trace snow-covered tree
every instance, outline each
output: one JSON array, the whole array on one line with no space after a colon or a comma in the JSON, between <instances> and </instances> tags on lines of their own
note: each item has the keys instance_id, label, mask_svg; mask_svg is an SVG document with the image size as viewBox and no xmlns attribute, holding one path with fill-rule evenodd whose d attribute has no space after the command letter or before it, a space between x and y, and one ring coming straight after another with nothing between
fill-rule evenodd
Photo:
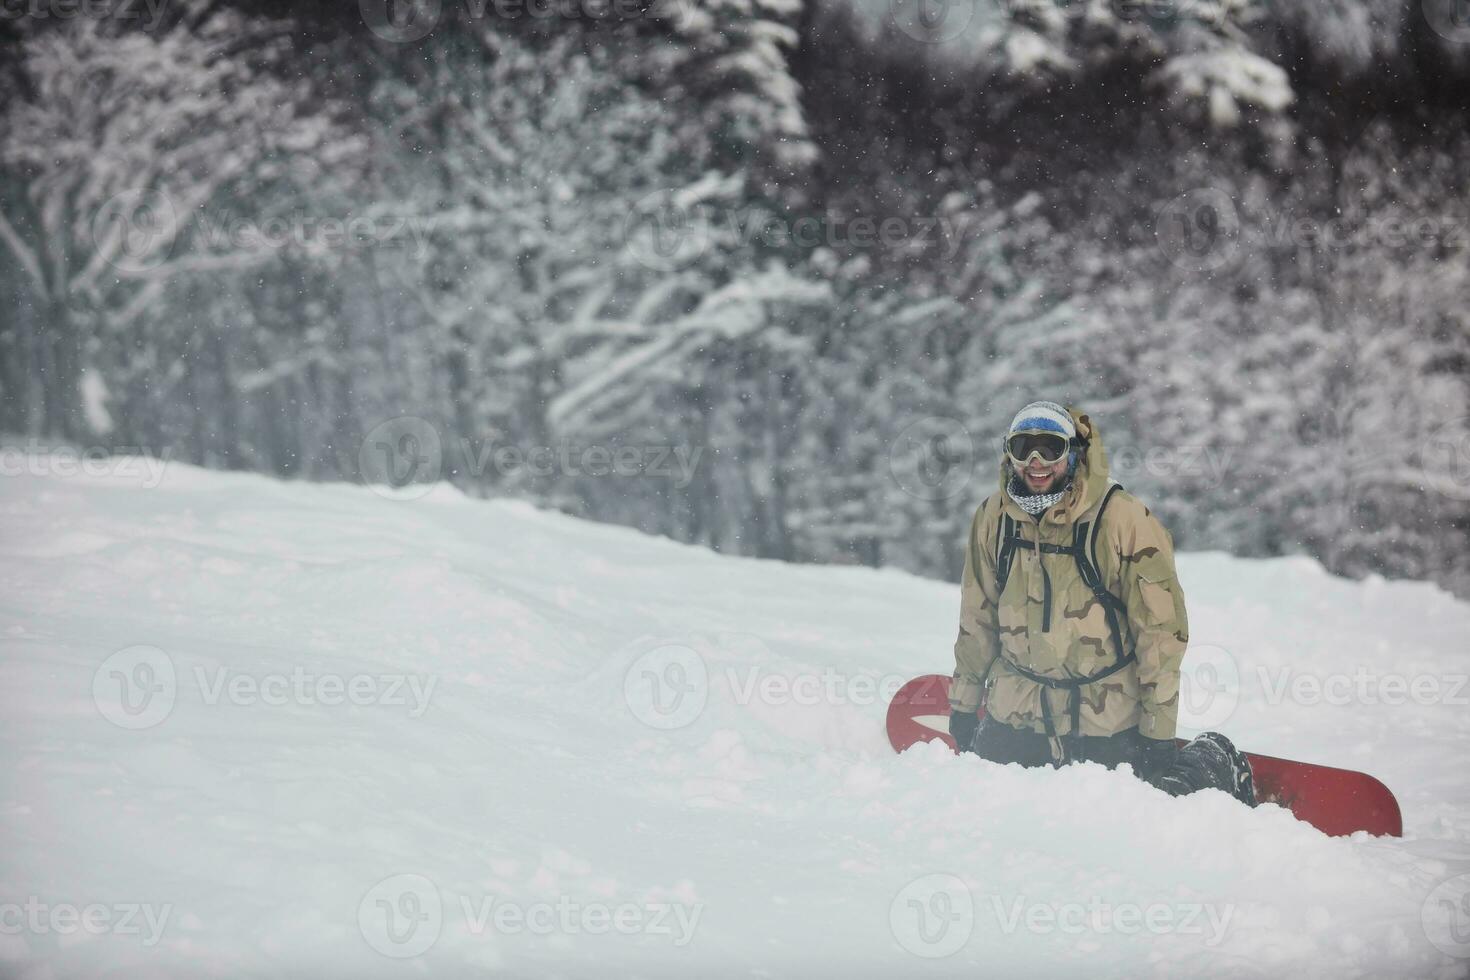
<instances>
[{"instance_id":1,"label":"snow-covered tree","mask_svg":"<svg viewBox=\"0 0 1470 980\"><path fill-rule=\"evenodd\" d=\"M769 318L768 305L814 293L787 273L756 268L744 241L740 174L690 173L663 109L617 76L606 54L562 37L541 49L486 31L471 45L458 38L430 48L413 85L391 79L374 95L375 112L392 126L392 141L406 149L393 179L434 230L420 265L400 271L429 320L435 348L445 353L455 432L467 438L490 434L539 446L590 425L615 428L600 416L637 397L649 368L703 343L759 331Z\"/></svg>"},{"instance_id":2,"label":"snow-covered tree","mask_svg":"<svg viewBox=\"0 0 1470 980\"><path fill-rule=\"evenodd\" d=\"M99 18L76 17L57 29L29 31L19 44L24 84L0 111L0 159L10 192L0 205L0 244L22 271L47 325L35 357L43 376L44 416L33 426L76 438L89 430L78 385L100 338L123 335L151 316L170 285L183 276L239 269L262 260L261 251L200 239L198 219L233 195L293 178L295 168L336 162L319 156L327 128L304 114L305 88L262 68L283 51L279 27L228 8L202 6L164 31L116 31Z\"/></svg>"}]
</instances>

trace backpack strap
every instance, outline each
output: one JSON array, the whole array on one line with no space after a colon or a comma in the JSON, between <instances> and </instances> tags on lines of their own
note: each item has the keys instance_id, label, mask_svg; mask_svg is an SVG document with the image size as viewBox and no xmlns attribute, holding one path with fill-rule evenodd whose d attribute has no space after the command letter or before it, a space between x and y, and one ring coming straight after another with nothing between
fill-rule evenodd
<instances>
[{"instance_id":1,"label":"backpack strap","mask_svg":"<svg viewBox=\"0 0 1470 980\"><path fill-rule=\"evenodd\" d=\"M1014 558L1015 549L1020 538L1016 522L1002 508L1000 525L997 537L995 561L997 589L997 601L1004 592Z\"/></svg>"},{"instance_id":2,"label":"backpack strap","mask_svg":"<svg viewBox=\"0 0 1470 980\"><path fill-rule=\"evenodd\" d=\"M1103 607L1115 651L1115 665L1120 666L1135 659L1134 651L1124 647L1120 616L1126 616L1126 606L1123 601L1104 587L1096 559L1096 549L1104 512L1114 493L1122 488L1117 484L1112 484L1105 493L1091 522L1081 523L1074 528L1074 556L1080 576Z\"/></svg>"}]
</instances>

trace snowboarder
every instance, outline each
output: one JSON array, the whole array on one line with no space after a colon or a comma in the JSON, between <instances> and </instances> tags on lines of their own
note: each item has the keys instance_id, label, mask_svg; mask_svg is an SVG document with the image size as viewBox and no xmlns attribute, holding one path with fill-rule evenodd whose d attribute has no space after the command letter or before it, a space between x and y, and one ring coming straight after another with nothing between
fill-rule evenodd
<instances>
[{"instance_id":1,"label":"snowboarder","mask_svg":"<svg viewBox=\"0 0 1470 980\"><path fill-rule=\"evenodd\" d=\"M1189 639L1185 603L1175 570L1171 535L1145 505L1111 481L1097 423L1077 410L1042 400L1020 410L1004 436L999 490L980 506L969 529L962 583L962 604L950 698L950 730L959 748L997 762L1036 766L1091 760L1112 768L1127 762L1139 777L1176 796L1213 786L1254 805L1254 791L1249 761L1222 734L1204 733L1180 749L1175 743L1181 665Z\"/></svg>"}]
</instances>

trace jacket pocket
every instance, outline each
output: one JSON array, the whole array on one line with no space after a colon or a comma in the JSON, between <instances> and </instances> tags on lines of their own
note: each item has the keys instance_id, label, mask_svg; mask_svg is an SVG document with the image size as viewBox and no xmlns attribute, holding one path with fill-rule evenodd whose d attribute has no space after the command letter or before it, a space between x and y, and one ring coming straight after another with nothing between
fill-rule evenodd
<instances>
[{"instance_id":1,"label":"jacket pocket","mask_svg":"<svg viewBox=\"0 0 1470 980\"><path fill-rule=\"evenodd\" d=\"M1137 586L1146 622L1150 626L1163 626L1175 621L1175 598L1169 577L1142 575L1139 579Z\"/></svg>"}]
</instances>

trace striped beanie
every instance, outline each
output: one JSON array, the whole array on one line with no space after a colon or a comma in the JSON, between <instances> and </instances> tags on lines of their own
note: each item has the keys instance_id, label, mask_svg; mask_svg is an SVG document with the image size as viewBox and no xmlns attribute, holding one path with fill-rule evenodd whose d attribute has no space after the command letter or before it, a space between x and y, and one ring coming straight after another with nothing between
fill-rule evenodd
<instances>
[{"instance_id":1,"label":"striped beanie","mask_svg":"<svg viewBox=\"0 0 1470 980\"><path fill-rule=\"evenodd\" d=\"M1059 433L1069 440L1075 438L1077 434L1075 425L1070 415L1064 407L1052 401L1037 401L1028 405L1014 416L1006 433L1005 440L1017 433L1027 431L1050 431Z\"/></svg>"}]
</instances>

